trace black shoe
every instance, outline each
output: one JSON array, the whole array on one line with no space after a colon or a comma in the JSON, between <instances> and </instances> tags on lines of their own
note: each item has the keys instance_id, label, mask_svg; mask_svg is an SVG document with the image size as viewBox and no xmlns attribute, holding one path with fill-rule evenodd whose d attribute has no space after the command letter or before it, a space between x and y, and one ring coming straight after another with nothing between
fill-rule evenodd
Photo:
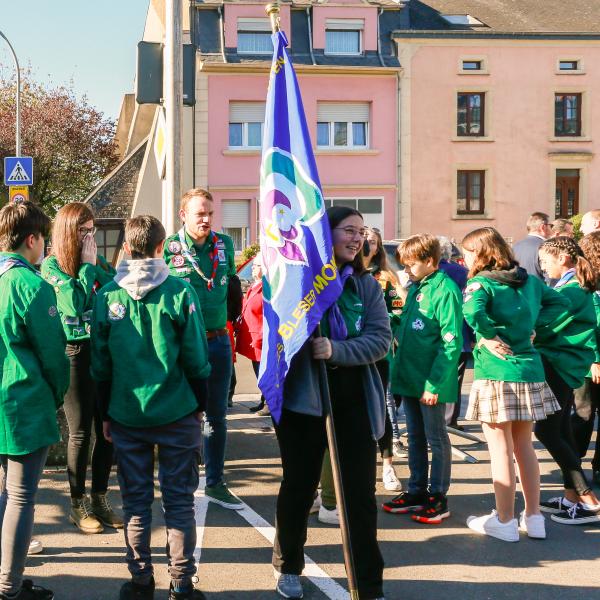
<instances>
[{"instance_id":1,"label":"black shoe","mask_svg":"<svg viewBox=\"0 0 600 600\"><path fill-rule=\"evenodd\" d=\"M146 586L131 580L122 585L120 592L119 600L154 600L155 581L153 577Z\"/></svg>"},{"instance_id":2,"label":"black shoe","mask_svg":"<svg viewBox=\"0 0 600 600\"><path fill-rule=\"evenodd\" d=\"M445 495L440 493L430 494L426 505L422 509L411 516L414 521L427 524L440 524L442 521L450 516L450 512L448 509L447 499Z\"/></svg>"},{"instance_id":3,"label":"black shoe","mask_svg":"<svg viewBox=\"0 0 600 600\"><path fill-rule=\"evenodd\" d=\"M576 525L592 523L600 523L600 510L596 510L594 511L584 508L581 503L577 503L567 510L560 513L551 515L552 520L559 523L569 525Z\"/></svg>"},{"instance_id":4,"label":"black shoe","mask_svg":"<svg viewBox=\"0 0 600 600\"><path fill-rule=\"evenodd\" d=\"M192 587L187 591L183 592L176 592L173 588L173 586L171 582L169 592L169 600L206 600L206 596L199 590Z\"/></svg>"},{"instance_id":5,"label":"black shoe","mask_svg":"<svg viewBox=\"0 0 600 600\"><path fill-rule=\"evenodd\" d=\"M258 404L258 405L250 407L249 410L251 413L255 413L263 409L265 405L264 401Z\"/></svg>"},{"instance_id":6,"label":"black shoe","mask_svg":"<svg viewBox=\"0 0 600 600\"><path fill-rule=\"evenodd\" d=\"M44 588L33 584L32 580L26 579L22 581L22 586L19 592L16 596L11 597L11 600L54 600L54 593L50 590ZM0 600L8 600L8 596L4 594L0 593Z\"/></svg>"},{"instance_id":7,"label":"black shoe","mask_svg":"<svg viewBox=\"0 0 600 600\"><path fill-rule=\"evenodd\" d=\"M390 501L383 504L382 507L384 511L397 514L402 514L415 511L420 510L426 505L428 496L425 494L411 494L407 492L402 492Z\"/></svg>"},{"instance_id":8,"label":"black shoe","mask_svg":"<svg viewBox=\"0 0 600 600\"><path fill-rule=\"evenodd\" d=\"M271 416L270 410L268 406L265 403L265 406L256 412L256 415L262 417L267 417Z\"/></svg>"}]
</instances>

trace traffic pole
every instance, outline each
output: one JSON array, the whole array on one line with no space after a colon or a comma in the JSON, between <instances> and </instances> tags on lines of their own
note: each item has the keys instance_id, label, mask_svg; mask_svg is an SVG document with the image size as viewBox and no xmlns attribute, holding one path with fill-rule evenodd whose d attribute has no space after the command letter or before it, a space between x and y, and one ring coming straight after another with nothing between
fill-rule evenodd
<instances>
[{"instance_id":1,"label":"traffic pole","mask_svg":"<svg viewBox=\"0 0 600 600\"><path fill-rule=\"evenodd\" d=\"M15 50L8 39L1 30L0 35L7 43L14 59L16 74L17 85L16 96L16 156L21 157L21 127L20 106L21 84L21 79L19 63Z\"/></svg>"}]
</instances>

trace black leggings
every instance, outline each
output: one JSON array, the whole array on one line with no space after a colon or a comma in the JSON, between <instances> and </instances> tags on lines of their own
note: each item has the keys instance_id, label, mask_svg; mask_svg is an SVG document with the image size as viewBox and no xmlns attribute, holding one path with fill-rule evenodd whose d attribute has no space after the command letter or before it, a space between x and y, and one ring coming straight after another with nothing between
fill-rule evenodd
<instances>
[{"instance_id":1,"label":"black leggings","mask_svg":"<svg viewBox=\"0 0 600 600\"><path fill-rule=\"evenodd\" d=\"M593 383L590 378L586 378L585 385L575 391L575 408L571 420L573 434L578 452L580 457L584 458L588 451L594 429L597 414L600 419L600 384ZM592 460L592 469L595 471L600 471L600 437L597 437L594 454Z\"/></svg>"},{"instance_id":2,"label":"black leggings","mask_svg":"<svg viewBox=\"0 0 600 600\"><path fill-rule=\"evenodd\" d=\"M581 460L578 455L573 437L571 422L571 411L573 404L573 391L553 368L546 358L542 357L545 373L546 381L556 397L561 407L560 411L549 416L544 420L536 422L534 430L537 439L544 445L558 465L562 472L565 489L574 490L580 496L590 493L590 487L581 467Z\"/></svg>"},{"instance_id":3,"label":"black leggings","mask_svg":"<svg viewBox=\"0 0 600 600\"><path fill-rule=\"evenodd\" d=\"M381 457L385 459L393 457L393 431L390 416L386 406L385 417L385 428L383 436L378 441L378 445ZM381 379L384 390L384 394L387 394L389 382L390 365L388 360L385 358L376 362L376 366Z\"/></svg>"},{"instance_id":4,"label":"black leggings","mask_svg":"<svg viewBox=\"0 0 600 600\"><path fill-rule=\"evenodd\" d=\"M90 374L90 344L88 340L72 344L67 344L66 353L70 363L70 385L64 400L64 410L69 430L69 436L67 454L67 466L71 498L82 498L85 494L85 483L91 436L92 422L94 425L96 440L92 454L92 478L91 493L106 493L108 486L108 481L113 460L113 445L105 440L102 429L102 420L99 415L96 403L96 388Z\"/></svg>"}]
</instances>

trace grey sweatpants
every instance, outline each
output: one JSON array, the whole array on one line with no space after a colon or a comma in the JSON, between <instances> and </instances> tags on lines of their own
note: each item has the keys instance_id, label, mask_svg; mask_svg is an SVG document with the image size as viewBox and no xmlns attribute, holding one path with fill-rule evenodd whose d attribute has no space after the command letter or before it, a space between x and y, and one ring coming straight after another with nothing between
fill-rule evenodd
<instances>
[{"instance_id":1,"label":"grey sweatpants","mask_svg":"<svg viewBox=\"0 0 600 600\"><path fill-rule=\"evenodd\" d=\"M0 455L0 462L2 466L2 474L0 480L0 518L1 542L0 593L11 595L17 593L21 587L24 568L33 528L34 516L34 504L39 482L48 453L48 447L44 447L25 455Z\"/></svg>"},{"instance_id":2,"label":"grey sweatpants","mask_svg":"<svg viewBox=\"0 0 600 600\"><path fill-rule=\"evenodd\" d=\"M153 574L151 546L152 505L154 497L154 447L158 446L158 475L167 532L167 545L170 578L176 586L187 586L196 572L194 553L196 542L196 528L194 508L194 495L199 483L199 467L201 432L201 425L196 415L192 414L170 424L155 427L141 428L128 427L112 421L111 430L117 465L117 472L123 503L125 540L127 548L126 560L133 580L141 584L148 583Z\"/></svg>"}]
</instances>

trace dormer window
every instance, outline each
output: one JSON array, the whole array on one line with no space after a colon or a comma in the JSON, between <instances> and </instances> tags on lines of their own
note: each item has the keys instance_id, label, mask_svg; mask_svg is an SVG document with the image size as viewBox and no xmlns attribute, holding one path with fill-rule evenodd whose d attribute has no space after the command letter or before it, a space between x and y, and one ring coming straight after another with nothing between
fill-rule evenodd
<instances>
[{"instance_id":1,"label":"dormer window","mask_svg":"<svg viewBox=\"0 0 600 600\"><path fill-rule=\"evenodd\" d=\"M468 14L461 14L453 15L449 14L445 14L441 16L446 22L452 25L458 26L475 27L486 27L486 25L478 19Z\"/></svg>"},{"instance_id":2,"label":"dormer window","mask_svg":"<svg viewBox=\"0 0 600 600\"><path fill-rule=\"evenodd\" d=\"M263 18L238 18L237 28L238 53L249 54L272 54L273 48L271 37L272 33L269 19Z\"/></svg>"},{"instance_id":3,"label":"dormer window","mask_svg":"<svg viewBox=\"0 0 600 600\"><path fill-rule=\"evenodd\" d=\"M325 54L342 55L360 55L362 52L362 34L364 27L364 19L327 19L326 24L325 49Z\"/></svg>"}]
</instances>

